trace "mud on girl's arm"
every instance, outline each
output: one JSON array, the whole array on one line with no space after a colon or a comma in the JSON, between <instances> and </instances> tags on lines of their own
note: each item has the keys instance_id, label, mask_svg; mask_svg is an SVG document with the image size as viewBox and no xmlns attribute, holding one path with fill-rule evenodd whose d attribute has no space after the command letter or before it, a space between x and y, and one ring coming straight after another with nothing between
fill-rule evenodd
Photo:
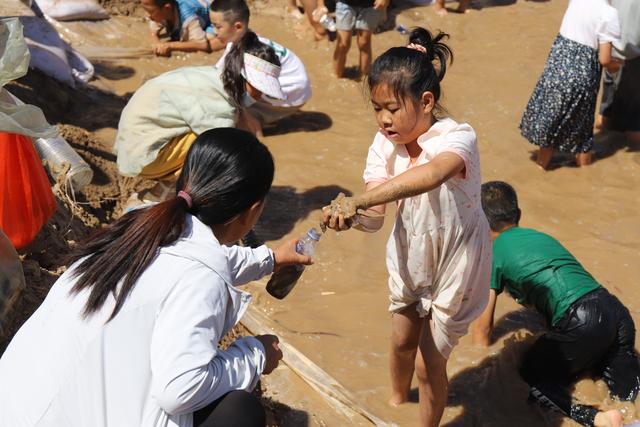
<instances>
[{"instance_id":1,"label":"mud on girl's arm","mask_svg":"<svg viewBox=\"0 0 640 427\"><path fill-rule=\"evenodd\" d=\"M360 231L371 233L375 232L382 228L384 221L384 217L386 209L386 205L384 204L373 206L366 210L365 210L358 214L358 219L357 223L353 228ZM366 184L366 193L383 184L383 182L371 182Z\"/></svg>"},{"instance_id":2,"label":"mud on girl's arm","mask_svg":"<svg viewBox=\"0 0 640 427\"><path fill-rule=\"evenodd\" d=\"M390 180L363 194L354 198L358 208L367 209L372 206L391 202L425 193L439 186L451 178L464 171L465 165L464 160L457 154L450 152L445 152L438 155L432 160L429 163L412 168Z\"/></svg>"},{"instance_id":3,"label":"mud on girl's arm","mask_svg":"<svg viewBox=\"0 0 640 427\"><path fill-rule=\"evenodd\" d=\"M426 164L414 167L388 181L378 185L363 194L352 197L337 197L331 204L329 208L324 210L323 222L330 228L337 230L344 230L350 227L349 220L362 210L367 211L372 208L391 202L425 193L439 186L456 175L465 172L465 162L460 156L452 152L443 152Z\"/></svg>"}]
</instances>

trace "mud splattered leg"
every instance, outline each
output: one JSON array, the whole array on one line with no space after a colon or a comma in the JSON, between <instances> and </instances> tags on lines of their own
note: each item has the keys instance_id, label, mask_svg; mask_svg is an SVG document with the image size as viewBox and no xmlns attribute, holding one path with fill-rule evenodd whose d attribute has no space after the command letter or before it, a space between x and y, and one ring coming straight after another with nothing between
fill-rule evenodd
<instances>
[{"instance_id":1,"label":"mud splattered leg","mask_svg":"<svg viewBox=\"0 0 640 427\"><path fill-rule=\"evenodd\" d=\"M392 335L390 357L390 364L392 392L389 402L393 407L408 401L411 384L414 372L414 363L416 356L422 322L413 304L401 312L392 314Z\"/></svg>"}]
</instances>

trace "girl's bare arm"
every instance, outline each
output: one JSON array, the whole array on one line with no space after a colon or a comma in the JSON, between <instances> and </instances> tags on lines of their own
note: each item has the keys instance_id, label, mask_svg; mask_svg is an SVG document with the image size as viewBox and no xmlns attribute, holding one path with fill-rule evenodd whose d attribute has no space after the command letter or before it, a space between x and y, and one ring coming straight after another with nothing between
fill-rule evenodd
<instances>
[{"instance_id":1,"label":"girl's bare arm","mask_svg":"<svg viewBox=\"0 0 640 427\"><path fill-rule=\"evenodd\" d=\"M373 206L384 204L391 202L425 193L439 186L451 178L462 172L465 168L465 164L462 158L457 154L450 152L445 152L438 155L429 163L412 168L390 180L380 185L369 191L354 198L358 208L367 209Z\"/></svg>"},{"instance_id":2,"label":"girl's bare arm","mask_svg":"<svg viewBox=\"0 0 640 427\"><path fill-rule=\"evenodd\" d=\"M386 205L384 204L371 207L358 217L358 224L354 228L360 231L372 233L379 230L384 225L384 217L386 209ZM366 192L370 191L384 183L373 182L366 185Z\"/></svg>"},{"instance_id":3,"label":"girl's bare arm","mask_svg":"<svg viewBox=\"0 0 640 427\"><path fill-rule=\"evenodd\" d=\"M451 152L446 152L438 155L428 163L408 170L392 179L374 187L369 191L354 197L339 197L332 202L331 206L324 210L323 222L330 228L337 230L343 230L349 228L349 219L358 213L358 210L365 210L391 202L425 193L439 186L451 178L464 171L465 165L464 160L456 154Z\"/></svg>"}]
</instances>

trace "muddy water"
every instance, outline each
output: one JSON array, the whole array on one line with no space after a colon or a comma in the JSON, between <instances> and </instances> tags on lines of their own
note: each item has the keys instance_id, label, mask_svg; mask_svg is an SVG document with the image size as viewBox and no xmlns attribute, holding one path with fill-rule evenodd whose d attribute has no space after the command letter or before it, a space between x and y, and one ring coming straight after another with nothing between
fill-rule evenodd
<instances>
[{"instance_id":1,"label":"muddy water","mask_svg":"<svg viewBox=\"0 0 640 427\"><path fill-rule=\"evenodd\" d=\"M564 243L600 282L607 286L629 307L635 320L640 322L640 292L636 285L640 277L639 154L628 150L620 134L597 135L595 164L587 168L562 167L544 174L529 159L532 148L519 135L517 125L559 27L566 1L546 2L522 1L499 6L486 5L482 10L439 19L430 8L406 9L396 19L406 26L421 25L450 32L455 61L444 81L444 104L454 118L472 124L479 136L484 180L503 179L517 188L523 212L522 224L548 232ZM314 267L308 268L292 293L282 302L267 296L262 283L250 285L256 304L281 325L281 334L353 392L361 403L381 417L400 425L417 425L417 404L410 403L394 410L386 405L389 390L388 367L389 325L384 248L392 221L392 211L382 231L370 235L357 232L328 233L322 238ZM274 189L258 233L274 244L288 234L301 236L316 223L320 207L340 191L361 192L365 156L377 126L360 84L351 80L337 80L331 76L331 44L310 42L310 36L282 14L284 2L273 5L255 4L252 28L295 51L303 60L312 79L314 96L304 108L305 114L272 130L265 140L275 156L277 170ZM505 296L499 299L497 312L499 341L487 350L473 347L466 336L452 354L449 365L450 395L442 424L452 426L570 426L574 423L549 416L526 404L527 389L515 373L519 358L531 341L530 332L540 331L540 321ZM132 92L144 80L179 65L213 63L217 55L189 55L163 59L132 55L148 37L144 24L136 18L118 18L106 24L67 24L69 39L82 50L99 58L97 87L122 95ZM606 399L606 386L586 379L576 387L577 398L607 408L619 405ZM374 54L404 42L402 36L392 30L374 37ZM108 126L93 133L107 145L111 144L116 130ZM635 419L636 407L622 404L627 420ZM356 47L351 48L348 65L357 63Z\"/></svg>"}]
</instances>

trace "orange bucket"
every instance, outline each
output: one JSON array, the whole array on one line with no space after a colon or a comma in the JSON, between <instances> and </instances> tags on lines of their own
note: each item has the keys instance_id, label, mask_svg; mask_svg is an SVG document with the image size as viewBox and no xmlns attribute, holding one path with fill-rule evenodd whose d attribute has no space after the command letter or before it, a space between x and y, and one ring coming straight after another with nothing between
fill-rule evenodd
<instances>
[{"instance_id":1,"label":"orange bucket","mask_svg":"<svg viewBox=\"0 0 640 427\"><path fill-rule=\"evenodd\" d=\"M19 249L25 247L33 241L43 225L49 220L56 208L56 201L47 175L37 154L30 138L22 135L0 132L0 227L9 238L15 247Z\"/></svg>"}]
</instances>

